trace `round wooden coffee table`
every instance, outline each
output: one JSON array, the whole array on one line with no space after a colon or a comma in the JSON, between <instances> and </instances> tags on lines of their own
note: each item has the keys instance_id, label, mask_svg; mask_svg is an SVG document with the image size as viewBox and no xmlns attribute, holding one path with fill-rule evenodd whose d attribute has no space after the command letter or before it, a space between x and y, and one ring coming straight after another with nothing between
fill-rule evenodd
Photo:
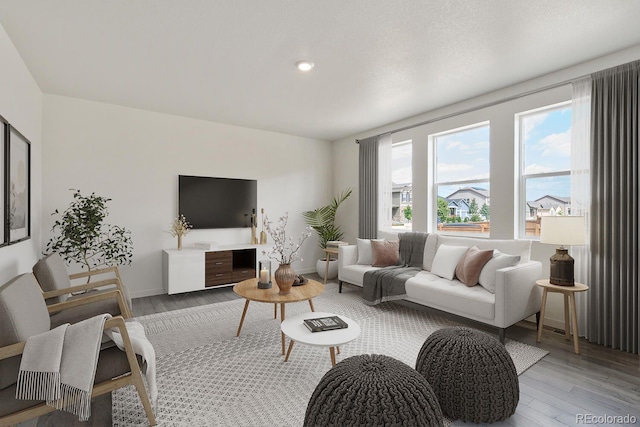
<instances>
[{"instance_id":1,"label":"round wooden coffee table","mask_svg":"<svg viewBox=\"0 0 640 427\"><path fill-rule=\"evenodd\" d=\"M329 347L332 366L336 365L336 347L339 354L339 346L347 343L357 338L360 334L361 330L358 324L353 320L343 315L324 312L316 312L312 313L302 314L289 319L284 320L281 324L281 329L283 333L290 338L290 342L284 362L287 362L291 353L294 342L298 342L312 346ZM311 332L304 324L304 320L331 316L337 316L348 324L348 328L317 332Z\"/></svg>"},{"instance_id":2,"label":"round wooden coffee table","mask_svg":"<svg viewBox=\"0 0 640 427\"><path fill-rule=\"evenodd\" d=\"M274 304L274 319L277 318L277 306L280 305L280 315L281 321L285 321L285 304L303 301L308 301L311 311L315 311L312 300L315 297L321 294L324 290L324 285L316 281L309 279L306 284L292 287L291 292L285 295L279 294L279 290L275 282L270 289L261 289L257 288L258 278L253 278L238 283L233 287L233 291L238 295L246 299L236 337L239 336L241 331L250 301L253 301ZM285 335L281 332L282 354L285 355Z\"/></svg>"}]
</instances>

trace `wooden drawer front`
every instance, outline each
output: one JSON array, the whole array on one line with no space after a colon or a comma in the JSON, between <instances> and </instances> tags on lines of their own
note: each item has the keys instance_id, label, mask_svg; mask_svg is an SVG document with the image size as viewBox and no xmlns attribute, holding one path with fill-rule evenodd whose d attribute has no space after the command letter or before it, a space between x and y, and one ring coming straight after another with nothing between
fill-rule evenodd
<instances>
[{"instance_id":1,"label":"wooden drawer front","mask_svg":"<svg viewBox=\"0 0 640 427\"><path fill-rule=\"evenodd\" d=\"M234 282L238 282L256 277L256 273L255 269L247 268L243 268L245 269L237 269L233 270L233 280Z\"/></svg>"},{"instance_id":2,"label":"wooden drawer front","mask_svg":"<svg viewBox=\"0 0 640 427\"><path fill-rule=\"evenodd\" d=\"M206 264L205 269L207 277L211 273L231 273L232 269L232 255L231 251L224 251L220 252L207 252L205 256L206 260Z\"/></svg>"},{"instance_id":3,"label":"wooden drawer front","mask_svg":"<svg viewBox=\"0 0 640 427\"><path fill-rule=\"evenodd\" d=\"M232 283L234 282L233 277L233 272L228 272L226 273L211 273L206 275L205 282L205 286L208 287L226 284Z\"/></svg>"}]
</instances>

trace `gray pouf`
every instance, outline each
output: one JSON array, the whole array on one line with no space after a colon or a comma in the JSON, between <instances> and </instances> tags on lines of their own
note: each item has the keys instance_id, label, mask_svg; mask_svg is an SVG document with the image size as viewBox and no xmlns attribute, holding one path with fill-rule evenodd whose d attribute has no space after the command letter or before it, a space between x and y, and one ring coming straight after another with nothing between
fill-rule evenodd
<instances>
[{"instance_id":1,"label":"gray pouf","mask_svg":"<svg viewBox=\"0 0 640 427\"><path fill-rule=\"evenodd\" d=\"M305 415L304 426L439 426L443 426L443 416L435 394L425 378L409 366L393 358L382 355L361 355L348 358L337 364L324 375L310 398Z\"/></svg>"},{"instance_id":2,"label":"gray pouf","mask_svg":"<svg viewBox=\"0 0 640 427\"><path fill-rule=\"evenodd\" d=\"M424 376L432 387L439 401L443 414L451 418L480 423L490 423L504 420L514 414L519 400L519 384L516 369L510 356L502 344L489 334L469 328L459 327L449 327L437 331L428 337L420 350L416 363L416 370Z\"/></svg>"}]
</instances>

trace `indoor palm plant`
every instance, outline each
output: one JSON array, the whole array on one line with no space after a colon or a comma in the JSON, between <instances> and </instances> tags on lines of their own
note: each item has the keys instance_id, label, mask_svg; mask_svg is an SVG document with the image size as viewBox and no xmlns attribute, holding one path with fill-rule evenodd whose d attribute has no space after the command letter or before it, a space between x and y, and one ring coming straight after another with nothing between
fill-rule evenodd
<instances>
[{"instance_id":1,"label":"indoor palm plant","mask_svg":"<svg viewBox=\"0 0 640 427\"><path fill-rule=\"evenodd\" d=\"M339 225L335 224L336 213L339 207L352 193L352 188L347 188L338 195L333 198L329 204L311 211L306 211L302 213L306 223L314 230L318 233L319 241L319 246L324 250L327 246L327 242L334 241L338 241L343 237L344 233ZM325 271L324 264L327 258L318 260L317 269L319 275L323 276ZM330 273L329 277L336 275Z\"/></svg>"}]
</instances>

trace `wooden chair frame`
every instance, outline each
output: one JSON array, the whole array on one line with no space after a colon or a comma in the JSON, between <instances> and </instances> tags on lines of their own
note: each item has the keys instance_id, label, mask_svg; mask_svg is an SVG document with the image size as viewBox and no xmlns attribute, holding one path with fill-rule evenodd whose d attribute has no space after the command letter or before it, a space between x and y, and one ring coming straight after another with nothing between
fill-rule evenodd
<instances>
[{"instance_id":1,"label":"wooden chair frame","mask_svg":"<svg viewBox=\"0 0 640 427\"><path fill-rule=\"evenodd\" d=\"M129 385L134 385L137 391L147 417L151 426L156 426L156 420L142 377L141 371L126 328L124 316L117 316L106 320L104 326L104 330L115 328L119 329L124 343L125 351L130 368L130 372L113 379L94 384L92 392L92 398L99 396ZM42 403L34 406L0 418L0 427L9 426L58 410ZM115 290L106 293L102 293L48 306L49 314L69 308L99 300L111 298L116 294L120 296L120 300L124 301L120 291ZM0 360L2 360L22 354L27 341L17 343L0 348ZM52 293L59 292L64 290L50 292Z\"/></svg>"},{"instance_id":2,"label":"wooden chair frame","mask_svg":"<svg viewBox=\"0 0 640 427\"><path fill-rule=\"evenodd\" d=\"M69 275L69 279L73 280L86 277L90 280L92 276L113 272L116 276L108 279L93 282L89 282L83 285L72 286L68 288L51 291L43 292L43 296L45 300L55 297L98 288L109 285L115 285L115 289L94 295L90 294L82 298L83 302L75 303L79 300L66 301L62 303L48 305L50 313L58 312L66 308L70 308L93 302L115 297L119 305L122 317L126 319L132 318L132 314L125 299L123 286L118 268L114 266ZM62 304L66 304L63 308L59 308Z\"/></svg>"}]
</instances>

